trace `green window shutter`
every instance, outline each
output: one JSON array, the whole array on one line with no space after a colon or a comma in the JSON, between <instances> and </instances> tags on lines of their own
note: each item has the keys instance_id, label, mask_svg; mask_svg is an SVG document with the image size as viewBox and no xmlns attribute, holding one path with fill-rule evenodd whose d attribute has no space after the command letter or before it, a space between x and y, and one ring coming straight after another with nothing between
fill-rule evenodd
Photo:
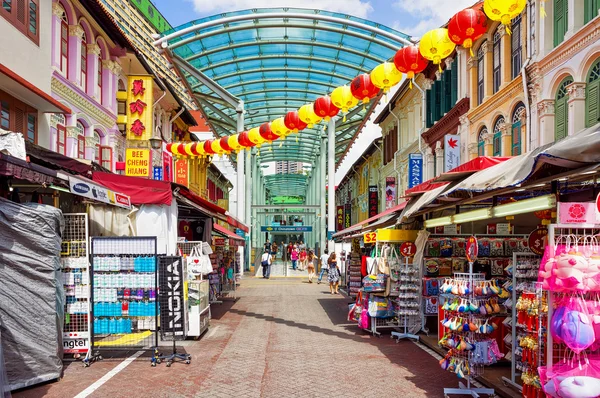
<instances>
[{"instance_id":1,"label":"green window shutter","mask_svg":"<svg viewBox=\"0 0 600 398\"><path fill-rule=\"evenodd\" d=\"M585 0L584 3L584 23L586 24L596 17L598 14L598 0Z\"/></svg>"},{"instance_id":2,"label":"green window shutter","mask_svg":"<svg viewBox=\"0 0 600 398\"><path fill-rule=\"evenodd\" d=\"M599 102L600 88L600 78L591 83L588 83L586 97L586 127L591 127L595 125L599 122L600 112Z\"/></svg>"},{"instance_id":3,"label":"green window shutter","mask_svg":"<svg viewBox=\"0 0 600 398\"><path fill-rule=\"evenodd\" d=\"M434 84L435 101L434 108L434 122L436 122L441 118L442 86L441 81L437 80Z\"/></svg>"},{"instance_id":4,"label":"green window shutter","mask_svg":"<svg viewBox=\"0 0 600 398\"><path fill-rule=\"evenodd\" d=\"M454 104L452 101L452 74L453 76L452 70L449 69L444 72L444 89L445 105L443 109L443 114L447 113L453 108Z\"/></svg>"},{"instance_id":5,"label":"green window shutter","mask_svg":"<svg viewBox=\"0 0 600 398\"><path fill-rule=\"evenodd\" d=\"M567 125L568 111L566 97L556 101L555 110L555 141L561 140L567 136Z\"/></svg>"},{"instance_id":6,"label":"green window shutter","mask_svg":"<svg viewBox=\"0 0 600 398\"><path fill-rule=\"evenodd\" d=\"M554 0L554 47L558 46L564 39L565 34L567 29L568 17L568 11L567 0Z\"/></svg>"},{"instance_id":7,"label":"green window shutter","mask_svg":"<svg viewBox=\"0 0 600 398\"><path fill-rule=\"evenodd\" d=\"M440 82L440 87L441 91L440 96L440 118L443 117L443 116L446 111L447 105L448 103L446 93L446 82L447 78L446 71L444 71L443 73L442 71L442 76Z\"/></svg>"},{"instance_id":8,"label":"green window shutter","mask_svg":"<svg viewBox=\"0 0 600 398\"><path fill-rule=\"evenodd\" d=\"M432 93L432 89L426 91L426 105L427 106L426 113L426 120L427 128L428 128L432 127L433 123L432 114L432 97L433 97Z\"/></svg>"},{"instance_id":9,"label":"green window shutter","mask_svg":"<svg viewBox=\"0 0 600 398\"><path fill-rule=\"evenodd\" d=\"M450 70L451 82L451 104L450 109L454 107L455 106L457 102L458 90L458 72L456 66L455 68Z\"/></svg>"},{"instance_id":10,"label":"green window shutter","mask_svg":"<svg viewBox=\"0 0 600 398\"><path fill-rule=\"evenodd\" d=\"M521 123L520 121L515 123L512 126L512 138L511 155L513 156L517 156L521 154Z\"/></svg>"}]
</instances>

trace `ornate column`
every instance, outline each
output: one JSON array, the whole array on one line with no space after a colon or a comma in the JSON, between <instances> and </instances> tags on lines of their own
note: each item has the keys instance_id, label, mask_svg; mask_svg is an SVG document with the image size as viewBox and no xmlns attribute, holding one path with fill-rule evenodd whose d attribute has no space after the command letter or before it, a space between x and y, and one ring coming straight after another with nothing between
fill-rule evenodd
<instances>
[{"instance_id":1,"label":"ornate column","mask_svg":"<svg viewBox=\"0 0 600 398\"><path fill-rule=\"evenodd\" d=\"M108 109L112 109L112 104L116 99L116 88L114 85L114 78L115 62L111 60L102 60L102 73L103 83L101 103Z\"/></svg>"},{"instance_id":2,"label":"ornate column","mask_svg":"<svg viewBox=\"0 0 600 398\"><path fill-rule=\"evenodd\" d=\"M94 161L96 161L95 156L96 146L100 144L100 140L93 134L93 130L90 126L90 132L91 130L90 136L86 136L85 139L85 155L86 159Z\"/></svg>"},{"instance_id":3,"label":"ornate column","mask_svg":"<svg viewBox=\"0 0 600 398\"><path fill-rule=\"evenodd\" d=\"M543 100L538 103L537 107L539 123L540 139L539 146L554 142L555 138L555 100Z\"/></svg>"},{"instance_id":4,"label":"ornate column","mask_svg":"<svg viewBox=\"0 0 600 398\"><path fill-rule=\"evenodd\" d=\"M530 127L529 131L530 137L525 138L529 140L527 143L527 152L537 148L540 144L542 140L541 133L542 130L539 127L538 109L537 105L541 95L542 80L540 71L537 67L529 73L529 80L528 89L530 101L529 117L530 117L529 123Z\"/></svg>"},{"instance_id":5,"label":"ornate column","mask_svg":"<svg viewBox=\"0 0 600 398\"><path fill-rule=\"evenodd\" d=\"M470 100L470 108L473 109L477 106L478 102L477 93L477 59L474 57L469 57L467 61L468 80L467 85L467 90Z\"/></svg>"},{"instance_id":6,"label":"ornate column","mask_svg":"<svg viewBox=\"0 0 600 398\"><path fill-rule=\"evenodd\" d=\"M507 34L505 25L500 24L498 30L501 36L501 55L500 53L501 61L501 89L507 85L512 81L512 70L511 49L512 51L511 38L512 36Z\"/></svg>"},{"instance_id":7,"label":"ornate column","mask_svg":"<svg viewBox=\"0 0 600 398\"><path fill-rule=\"evenodd\" d=\"M509 121L505 121L500 127L501 135L501 156L512 156L512 139L511 135L512 131L512 125Z\"/></svg>"},{"instance_id":8,"label":"ornate column","mask_svg":"<svg viewBox=\"0 0 600 398\"><path fill-rule=\"evenodd\" d=\"M412 106L414 110L415 120L414 126L413 126L412 130L408 130L406 139L405 144L409 144L413 142L416 137L418 137L419 133L424 125L423 120L424 115L422 113L423 109L422 108L422 104L421 95L419 91L419 94L415 96L411 102Z\"/></svg>"},{"instance_id":9,"label":"ornate column","mask_svg":"<svg viewBox=\"0 0 600 398\"><path fill-rule=\"evenodd\" d=\"M491 97L493 94L493 48L492 37L491 37L483 43L481 47L484 54L484 101Z\"/></svg>"},{"instance_id":10,"label":"ornate column","mask_svg":"<svg viewBox=\"0 0 600 398\"><path fill-rule=\"evenodd\" d=\"M436 177L440 175L440 174L444 172L444 148L443 150L441 141L437 141L436 143L435 152L435 158L436 166L435 173L434 177Z\"/></svg>"},{"instance_id":11,"label":"ornate column","mask_svg":"<svg viewBox=\"0 0 600 398\"><path fill-rule=\"evenodd\" d=\"M463 152L461 156L462 162L460 163L464 163L466 159L471 160L468 148L469 148L471 137L469 129L470 123L467 114L464 114L459 117L459 123L458 133L461 138L461 142L463 146Z\"/></svg>"},{"instance_id":12,"label":"ornate column","mask_svg":"<svg viewBox=\"0 0 600 398\"><path fill-rule=\"evenodd\" d=\"M68 79L78 85L81 85L81 43L83 38L84 32L83 28L79 25L69 25L69 39L68 46L69 50L68 69Z\"/></svg>"},{"instance_id":13,"label":"ornate column","mask_svg":"<svg viewBox=\"0 0 600 398\"><path fill-rule=\"evenodd\" d=\"M485 156L492 156L493 154L493 133L492 133L488 131L487 133L483 134L482 139L483 137L484 143L484 148Z\"/></svg>"},{"instance_id":14,"label":"ornate column","mask_svg":"<svg viewBox=\"0 0 600 398\"><path fill-rule=\"evenodd\" d=\"M585 100L586 94L586 83L580 82L575 82L567 86L568 98L568 134L572 135L577 133L585 128L586 122Z\"/></svg>"},{"instance_id":15,"label":"ornate column","mask_svg":"<svg viewBox=\"0 0 600 398\"><path fill-rule=\"evenodd\" d=\"M101 52L100 48L97 43L92 43L87 45L87 64L88 68L87 87L86 92L92 97L96 96L95 95L97 84L98 68L100 67L99 62L99 56Z\"/></svg>"},{"instance_id":16,"label":"ornate column","mask_svg":"<svg viewBox=\"0 0 600 398\"><path fill-rule=\"evenodd\" d=\"M423 182L435 177L435 158L434 153L432 149L428 144L424 144L423 148L425 153L425 172L423 178Z\"/></svg>"},{"instance_id":17,"label":"ornate column","mask_svg":"<svg viewBox=\"0 0 600 398\"><path fill-rule=\"evenodd\" d=\"M67 150L66 155L74 159L78 159L78 132L76 126L66 126L67 140L66 139L67 145Z\"/></svg>"},{"instance_id":18,"label":"ornate column","mask_svg":"<svg viewBox=\"0 0 600 398\"><path fill-rule=\"evenodd\" d=\"M476 143L472 143L467 145L467 159L472 160L478 157L478 144Z\"/></svg>"},{"instance_id":19,"label":"ornate column","mask_svg":"<svg viewBox=\"0 0 600 398\"><path fill-rule=\"evenodd\" d=\"M63 11L59 2L53 2L52 5L52 66L58 70L60 69L60 64L61 50L60 46L61 28L61 19Z\"/></svg>"}]
</instances>

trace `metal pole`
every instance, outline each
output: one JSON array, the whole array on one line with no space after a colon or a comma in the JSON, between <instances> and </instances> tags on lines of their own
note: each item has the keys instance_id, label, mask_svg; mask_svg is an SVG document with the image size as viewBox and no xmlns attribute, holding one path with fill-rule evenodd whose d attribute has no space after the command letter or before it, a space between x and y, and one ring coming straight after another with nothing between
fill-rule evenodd
<instances>
[{"instance_id":1,"label":"metal pole","mask_svg":"<svg viewBox=\"0 0 600 398\"><path fill-rule=\"evenodd\" d=\"M246 151L245 180L245 188L246 188L244 204L245 204L245 216L246 224L250 226L252 225L251 209L252 197L252 156L251 147ZM251 254L251 238L254 233L250 228L250 238L248 239L249 253L247 263L248 269L252 263Z\"/></svg>"},{"instance_id":2,"label":"metal pole","mask_svg":"<svg viewBox=\"0 0 600 398\"><path fill-rule=\"evenodd\" d=\"M237 153L237 179L236 184L237 206L236 216L243 222L245 221L244 212L244 157L243 152ZM240 133L244 131L244 112L243 103L241 103L237 110L237 132Z\"/></svg>"},{"instance_id":3,"label":"metal pole","mask_svg":"<svg viewBox=\"0 0 600 398\"><path fill-rule=\"evenodd\" d=\"M330 254L334 252L334 244L333 240L329 240L329 236L335 231L335 119L331 118L328 124L328 156L327 160L328 164L328 234L327 238L329 241L328 245Z\"/></svg>"},{"instance_id":4,"label":"metal pole","mask_svg":"<svg viewBox=\"0 0 600 398\"><path fill-rule=\"evenodd\" d=\"M326 227L326 192L325 188L326 182L326 151L327 139L325 135L323 135L321 140L320 153L320 160L319 158L320 165L319 169L320 179L320 211L321 215L320 222L320 244L323 251L327 242Z\"/></svg>"}]
</instances>

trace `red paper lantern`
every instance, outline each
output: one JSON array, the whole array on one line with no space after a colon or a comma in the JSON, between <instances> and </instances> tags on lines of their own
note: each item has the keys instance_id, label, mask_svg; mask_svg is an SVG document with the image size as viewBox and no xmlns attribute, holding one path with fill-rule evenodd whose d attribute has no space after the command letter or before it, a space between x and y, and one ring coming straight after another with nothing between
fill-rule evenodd
<instances>
[{"instance_id":1,"label":"red paper lantern","mask_svg":"<svg viewBox=\"0 0 600 398\"><path fill-rule=\"evenodd\" d=\"M280 136L274 133L271 129L270 123L268 122L264 122L259 128L259 133L262 138L268 141L272 141L276 140L281 137Z\"/></svg>"},{"instance_id":2,"label":"red paper lantern","mask_svg":"<svg viewBox=\"0 0 600 398\"><path fill-rule=\"evenodd\" d=\"M228 141L229 136L225 136L220 139L220 144L223 149L228 152L232 152L234 150L229 146Z\"/></svg>"},{"instance_id":3,"label":"red paper lantern","mask_svg":"<svg viewBox=\"0 0 600 398\"><path fill-rule=\"evenodd\" d=\"M286 115L284 119L285 126L290 130L294 132L297 132L306 128L307 124L301 121L300 119L297 111L291 111L286 114Z\"/></svg>"},{"instance_id":4,"label":"red paper lantern","mask_svg":"<svg viewBox=\"0 0 600 398\"><path fill-rule=\"evenodd\" d=\"M360 100L365 104L375 97L379 94L380 89L372 83L370 75L365 73L360 75L353 79L350 85L351 92L354 97Z\"/></svg>"},{"instance_id":5,"label":"red paper lantern","mask_svg":"<svg viewBox=\"0 0 600 398\"><path fill-rule=\"evenodd\" d=\"M166 148L167 152L172 153L172 145L174 144L170 143L167 143Z\"/></svg>"},{"instance_id":6,"label":"red paper lantern","mask_svg":"<svg viewBox=\"0 0 600 398\"><path fill-rule=\"evenodd\" d=\"M408 79L413 79L415 75L423 71L428 66L428 61L421 54L417 46L409 46L399 49L394 58L394 64L399 71L406 74Z\"/></svg>"},{"instance_id":7,"label":"red paper lantern","mask_svg":"<svg viewBox=\"0 0 600 398\"><path fill-rule=\"evenodd\" d=\"M469 49L471 56L473 56L472 48L474 42L483 36L487 30L487 17L484 12L478 9L473 9L469 8L461 11L454 15L451 19L448 26L448 33L450 40L456 44L461 45L465 48Z\"/></svg>"},{"instance_id":8,"label":"red paper lantern","mask_svg":"<svg viewBox=\"0 0 600 398\"><path fill-rule=\"evenodd\" d=\"M211 145L213 140L208 140L204 142L203 147L206 153L212 155L216 154L215 153L213 150Z\"/></svg>"},{"instance_id":9,"label":"red paper lantern","mask_svg":"<svg viewBox=\"0 0 600 398\"><path fill-rule=\"evenodd\" d=\"M185 150L186 143L180 143L177 147L176 149L178 153L179 154L185 156L189 156L189 155Z\"/></svg>"},{"instance_id":10,"label":"red paper lantern","mask_svg":"<svg viewBox=\"0 0 600 398\"><path fill-rule=\"evenodd\" d=\"M197 156L201 156L201 153L197 150L198 144L199 143L195 142L193 143L192 144L190 150L191 151L193 155Z\"/></svg>"},{"instance_id":11,"label":"red paper lantern","mask_svg":"<svg viewBox=\"0 0 600 398\"><path fill-rule=\"evenodd\" d=\"M319 98L314 102L313 107L314 111L319 117L324 118L327 122L332 117L336 116L339 113L340 109L335 106L332 102L330 96L324 96Z\"/></svg>"},{"instance_id":12,"label":"red paper lantern","mask_svg":"<svg viewBox=\"0 0 600 398\"><path fill-rule=\"evenodd\" d=\"M241 146L248 148L253 147L256 145L250 141L248 134L248 132L243 132L239 134L238 142L239 142Z\"/></svg>"}]
</instances>

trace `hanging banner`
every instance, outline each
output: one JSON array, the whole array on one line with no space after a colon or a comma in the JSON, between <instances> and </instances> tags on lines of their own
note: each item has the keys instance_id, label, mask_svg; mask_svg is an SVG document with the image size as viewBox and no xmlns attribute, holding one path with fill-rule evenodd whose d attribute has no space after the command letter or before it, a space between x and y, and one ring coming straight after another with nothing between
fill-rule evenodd
<instances>
[{"instance_id":1,"label":"hanging banner","mask_svg":"<svg viewBox=\"0 0 600 398\"><path fill-rule=\"evenodd\" d=\"M162 153L163 173L163 180L169 182L173 181L173 175L172 171L173 159L172 155L166 150L166 145L164 145Z\"/></svg>"},{"instance_id":2,"label":"hanging banner","mask_svg":"<svg viewBox=\"0 0 600 398\"><path fill-rule=\"evenodd\" d=\"M150 150L146 149L136 149L130 148L126 150L126 162L125 175L128 176L140 177L149 178L151 170Z\"/></svg>"},{"instance_id":3,"label":"hanging banner","mask_svg":"<svg viewBox=\"0 0 600 398\"><path fill-rule=\"evenodd\" d=\"M378 214L378 200L379 202L378 193L378 187L376 186L369 186L368 206L368 212L369 218L373 217Z\"/></svg>"},{"instance_id":4,"label":"hanging banner","mask_svg":"<svg viewBox=\"0 0 600 398\"><path fill-rule=\"evenodd\" d=\"M422 154L418 153L409 154L408 169L408 188L412 188L422 183L423 177L423 158Z\"/></svg>"},{"instance_id":5,"label":"hanging banner","mask_svg":"<svg viewBox=\"0 0 600 398\"><path fill-rule=\"evenodd\" d=\"M344 228L348 228L351 227L351 205L352 204L348 203L345 205L344 216Z\"/></svg>"},{"instance_id":6,"label":"hanging banner","mask_svg":"<svg viewBox=\"0 0 600 398\"><path fill-rule=\"evenodd\" d=\"M447 172L459 166L460 166L460 135L451 135L449 134L444 137L444 172Z\"/></svg>"},{"instance_id":7,"label":"hanging banner","mask_svg":"<svg viewBox=\"0 0 600 398\"><path fill-rule=\"evenodd\" d=\"M175 183L188 187L189 183L188 163L188 159L179 159L175 161Z\"/></svg>"},{"instance_id":8,"label":"hanging banner","mask_svg":"<svg viewBox=\"0 0 600 398\"><path fill-rule=\"evenodd\" d=\"M130 198L129 196L110 190L103 186L93 183L92 181L80 179L74 176L69 176L69 183L70 191L75 194L86 198L93 199L100 202L114 205L120 207L127 208L131 208Z\"/></svg>"},{"instance_id":9,"label":"hanging banner","mask_svg":"<svg viewBox=\"0 0 600 398\"><path fill-rule=\"evenodd\" d=\"M340 231L344 229L344 207L342 206L337 206L336 209L336 232Z\"/></svg>"},{"instance_id":10,"label":"hanging banner","mask_svg":"<svg viewBox=\"0 0 600 398\"><path fill-rule=\"evenodd\" d=\"M391 208L395 206L396 200L396 181L395 177L386 177L386 210Z\"/></svg>"},{"instance_id":11,"label":"hanging banner","mask_svg":"<svg viewBox=\"0 0 600 398\"><path fill-rule=\"evenodd\" d=\"M558 219L560 224L600 224L600 219L599 214L596 210L597 205L593 202L560 202L558 205Z\"/></svg>"},{"instance_id":12,"label":"hanging banner","mask_svg":"<svg viewBox=\"0 0 600 398\"><path fill-rule=\"evenodd\" d=\"M153 179L156 180L163 180L163 171L162 167L158 166L154 166L153 169Z\"/></svg>"},{"instance_id":13,"label":"hanging banner","mask_svg":"<svg viewBox=\"0 0 600 398\"><path fill-rule=\"evenodd\" d=\"M152 110L153 102L153 76L144 75L146 76L129 76L127 96L127 115L126 134L128 140L145 141L149 140L153 134L153 114Z\"/></svg>"},{"instance_id":14,"label":"hanging banner","mask_svg":"<svg viewBox=\"0 0 600 398\"><path fill-rule=\"evenodd\" d=\"M184 285L183 262L182 257L168 256L159 258L159 289L160 320L161 334L168 336L181 336L185 337L186 332L185 327L185 312Z\"/></svg>"}]
</instances>

